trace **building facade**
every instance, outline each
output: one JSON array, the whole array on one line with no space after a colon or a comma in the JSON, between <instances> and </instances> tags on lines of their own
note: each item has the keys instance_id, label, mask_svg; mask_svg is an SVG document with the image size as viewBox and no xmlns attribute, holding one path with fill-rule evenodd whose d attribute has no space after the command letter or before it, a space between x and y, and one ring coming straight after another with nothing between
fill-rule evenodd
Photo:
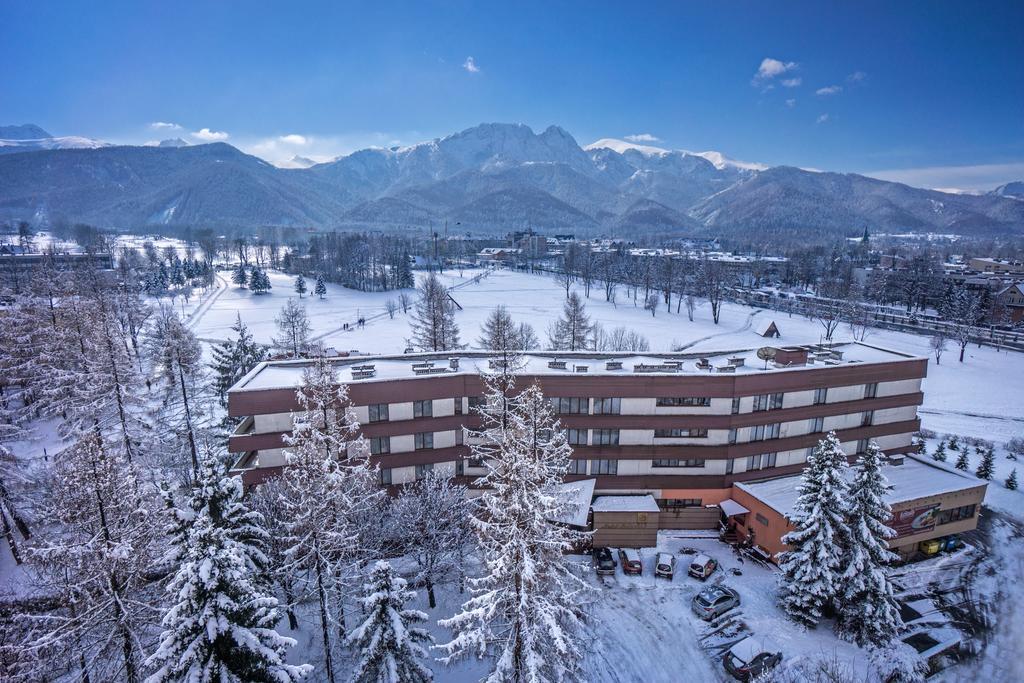
<instances>
[{"instance_id":1,"label":"building facade","mask_svg":"<svg viewBox=\"0 0 1024 683\"><path fill-rule=\"evenodd\" d=\"M913 450L912 436L919 428L917 408L923 400L921 386L928 360L862 344L842 344L831 347L780 347L759 357L756 349L710 354L656 354L532 353L524 356L520 384L538 382L556 409L575 453L567 480L596 479L596 494L651 494L676 528L707 528L708 508L730 497L733 483L799 473L809 452L825 433L834 429L851 457L873 440L889 454ZM346 383L374 461L380 466L384 486L410 483L434 469L459 478L469 486L485 470L471 458L468 430L478 425L473 411L485 390L480 373L493 372L487 353L419 354L336 359L339 381ZM305 360L263 362L229 391L229 415L244 418L230 440L230 450L238 455L234 469L249 486L279 473L285 461L283 436L290 431Z\"/></svg>"}]
</instances>

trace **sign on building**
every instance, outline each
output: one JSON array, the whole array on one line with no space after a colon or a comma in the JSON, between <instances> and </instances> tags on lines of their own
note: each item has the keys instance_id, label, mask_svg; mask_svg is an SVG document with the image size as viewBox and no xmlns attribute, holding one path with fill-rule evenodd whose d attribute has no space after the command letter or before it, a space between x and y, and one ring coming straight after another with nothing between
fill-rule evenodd
<instances>
[{"instance_id":1,"label":"sign on building","mask_svg":"<svg viewBox=\"0 0 1024 683\"><path fill-rule=\"evenodd\" d=\"M933 530L936 525L936 517L939 506L938 502L930 505L894 511L890 526L897 534L896 538L918 534Z\"/></svg>"}]
</instances>

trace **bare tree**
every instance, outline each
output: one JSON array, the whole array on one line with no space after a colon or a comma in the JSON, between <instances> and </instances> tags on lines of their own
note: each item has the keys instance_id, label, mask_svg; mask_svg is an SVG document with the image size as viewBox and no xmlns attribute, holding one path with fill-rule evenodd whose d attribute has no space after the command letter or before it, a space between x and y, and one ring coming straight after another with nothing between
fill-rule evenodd
<instances>
[{"instance_id":1,"label":"bare tree","mask_svg":"<svg viewBox=\"0 0 1024 683\"><path fill-rule=\"evenodd\" d=\"M385 303L385 307L390 319L393 319L400 305L392 298L388 298Z\"/></svg>"},{"instance_id":2,"label":"bare tree","mask_svg":"<svg viewBox=\"0 0 1024 683\"><path fill-rule=\"evenodd\" d=\"M402 310L403 314L407 314L410 307L412 303L412 299L408 293L403 291L399 295L399 304Z\"/></svg>"},{"instance_id":3,"label":"bare tree","mask_svg":"<svg viewBox=\"0 0 1024 683\"><path fill-rule=\"evenodd\" d=\"M937 365L941 364L941 357L946 347L946 339L945 332L940 330L930 338L930 345L936 361Z\"/></svg>"},{"instance_id":4,"label":"bare tree","mask_svg":"<svg viewBox=\"0 0 1024 683\"><path fill-rule=\"evenodd\" d=\"M565 304L562 317L555 321L549 330L549 344L552 349L574 351L587 350L592 329L592 325L589 318L586 314L584 304L576 293L572 292Z\"/></svg>"},{"instance_id":5,"label":"bare tree","mask_svg":"<svg viewBox=\"0 0 1024 683\"><path fill-rule=\"evenodd\" d=\"M959 362L963 362L966 348L970 341L970 337L981 314L981 310L979 297L967 289L963 284L949 291L941 307L941 315L950 325L953 338L959 347Z\"/></svg>"},{"instance_id":6,"label":"bare tree","mask_svg":"<svg viewBox=\"0 0 1024 683\"><path fill-rule=\"evenodd\" d=\"M275 319L278 330L280 336L274 338L272 343L293 358L299 358L305 351L308 345L311 328L306 311L305 306L299 304L294 300L289 298Z\"/></svg>"},{"instance_id":7,"label":"bare tree","mask_svg":"<svg viewBox=\"0 0 1024 683\"><path fill-rule=\"evenodd\" d=\"M724 266L718 261L709 259L705 257L701 263L699 274L699 288L701 293L710 303L714 325L719 323L722 304L728 288L728 278Z\"/></svg>"}]
</instances>

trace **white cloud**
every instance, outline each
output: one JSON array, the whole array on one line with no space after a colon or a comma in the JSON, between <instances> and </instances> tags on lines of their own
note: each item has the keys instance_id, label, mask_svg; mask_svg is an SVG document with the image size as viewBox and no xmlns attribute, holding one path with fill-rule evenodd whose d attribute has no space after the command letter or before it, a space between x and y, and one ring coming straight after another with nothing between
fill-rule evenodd
<instances>
[{"instance_id":1,"label":"white cloud","mask_svg":"<svg viewBox=\"0 0 1024 683\"><path fill-rule=\"evenodd\" d=\"M825 123L830 120L829 119L829 114L825 113L820 115L819 115L816 121L817 124L821 124Z\"/></svg>"},{"instance_id":2,"label":"white cloud","mask_svg":"<svg viewBox=\"0 0 1024 683\"><path fill-rule=\"evenodd\" d=\"M796 106L797 101L795 98L791 98L786 100L786 103L787 107L792 108Z\"/></svg>"},{"instance_id":3,"label":"white cloud","mask_svg":"<svg viewBox=\"0 0 1024 683\"><path fill-rule=\"evenodd\" d=\"M846 78L847 82L852 83L859 83L865 81L867 78L867 74L864 72L859 70L849 74Z\"/></svg>"},{"instance_id":4,"label":"white cloud","mask_svg":"<svg viewBox=\"0 0 1024 683\"><path fill-rule=\"evenodd\" d=\"M832 86L823 87L816 90L816 95L821 96L826 96L840 93L842 91L842 87L838 85L830 85Z\"/></svg>"},{"instance_id":5,"label":"white cloud","mask_svg":"<svg viewBox=\"0 0 1024 683\"><path fill-rule=\"evenodd\" d=\"M183 127L175 123L165 122L158 122L160 121L150 123L150 128L157 130L179 130Z\"/></svg>"},{"instance_id":6,"label":"white cloud","mask_svg":"<svg viewBox=\"0 0 1024 683\"><path fill-rule=\"evenodd\" d=\"M472 73L479 73L480 69L475 63L474 57L468 56L462 66L467 72Z\"/></svg>"},{"instance_id":7,"label":"white cloud","mask_svg":"<svg viewBox=\"0 0 1024 683\"><path fill-rule=\"evenodd\" d=\"M867 171L865 175L885 180L921 187L936 189L946 192L981 192L991 190L1000 185L1024 177L1024 161L1006 163L957 166L946 166Z\"/></svg>"},{"instance_id":8,"label":"white cloud","mask_svg":"<svg viewBox=\"0 0 1024 683\"><path fill-rule=\"evenodd\" d=\"M647 133L643 133L641 134L634 134L625 136L625 140L633 142L660 142L661 139L651 134Z\"/></svg>"},{"instance_id":9,"label":"white cloud","mask_svg":"<svg viewBox=\"0 0 1024 683\"><path fill-rule=\"evenodd\" d=\"M798 77L794 77L796 78L785 79L780 82L785 87L790 88L799 87L802 83L802 78Z\"/></svg>"},{"instance_id":10,"label":"white cloud","mask_svg":"<svg viewBox=\"0 0 1024 683\"><path fill-rule=\"evenodd\" d=\"M305 136L297 134L289 134L287 135L279 136L278 140L286 144L302 146L306 145L309 142Z\"/></svg>"},{"instance_id":11,"label":"white cloud","mask_svg":"<svg viewBox=\"0 0 1024 683\"><path fill-rule=\"evenodd\" d=\"M765 89L771 89L771 81L781 75L799 68L797 62L785 62L772 58L764 58L752 80L751 84L756 87L762 87Z\"/></svg>"},{"instance_id":12,"label":"white cloud","mask_svg":"<svg viewBox=\"0 0 1024 683\"><path fill-rule=\"evenodd\" d=\"M223 141L228 139L230 137L227 132L219 131L214 131L208 128L203 128L200 130L190 134L193 138L207 142Z\"/></svg>"}]
</instances>

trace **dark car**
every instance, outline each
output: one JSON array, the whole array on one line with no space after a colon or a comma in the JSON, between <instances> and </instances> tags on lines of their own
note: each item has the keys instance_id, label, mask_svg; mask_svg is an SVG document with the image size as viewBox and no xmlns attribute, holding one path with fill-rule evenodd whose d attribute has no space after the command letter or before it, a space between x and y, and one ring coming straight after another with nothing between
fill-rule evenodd
<instances>
[{"instance_id":1,"label":"dark car","mask_svg":"<svg viewBox=\"0 0 1024 683\"><path fill-rule=\"evenodd\" d=\"M594 550L593 557L593 561L597 574L602 575L614 574L616 569L616 563L613 555L610 549L602 547Z\"/></svg>"},{"instance_id":2,"label":"dark car","mask_svg":"<svg viewBox=\"0 0 1024 683\"><path fill-rule=\"evenodd\" d=\"M762 675L779 664L783 658L779 649L768 639L756 636L750 636L732 646L725 654L723 660L724 667L735 678L742 681L747 681Z\"/></svg>"},{"instance_id":3,"label":"dark car","mask_svg":"<svg viewBox=\"0 0 1024 683\"><path fill-rule=\"evenodd\" d=\"M694 597L691 604L693 612L701 619L710 620L739 605L740 601L739 594L733 589L719 585L707 587Z\"/></svg>"}]
</instances>

